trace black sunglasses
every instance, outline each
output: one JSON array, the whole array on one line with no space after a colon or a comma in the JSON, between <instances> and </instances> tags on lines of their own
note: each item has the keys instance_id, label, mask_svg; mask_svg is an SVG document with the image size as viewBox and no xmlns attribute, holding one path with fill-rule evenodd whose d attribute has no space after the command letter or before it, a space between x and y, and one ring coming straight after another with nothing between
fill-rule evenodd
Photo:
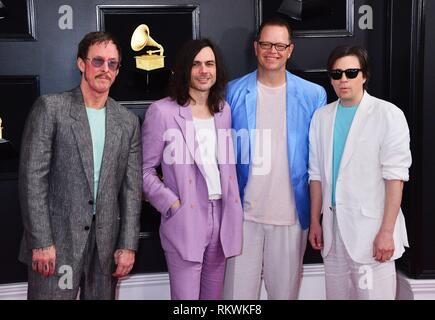
<instances>
[{"instance_id":1,"label":"black sunglasses","mask_svg":"<svg viewBox=\"0 0 435 320\"><path fill-rule=\"evenodd\" d=\"M328 73L330 77L334 80L339 80L343 77L342 76L344 72L346 76L348 79L353 79L357 77L359 72L362 71L361 69L353 68L349 69L343 70L336 69L334 70L330 70Z\"/></svg>"},{"instance_id":2,"label":"black sunglasses","mask_svg":"<svg viewBox=\"0 0 435 320\"><path fill-rule=\"evenodd\" d=\"M90 58L86 58L86 59L91 61L92 66L96 67L94 68L99 68L107 61L101 57L95 57L91 59ZM111 60L107 60L108 66L108 67L111 71L115 71L119 69L120 65L119 61L109 59Z\"/></svg>"}]
</instances>

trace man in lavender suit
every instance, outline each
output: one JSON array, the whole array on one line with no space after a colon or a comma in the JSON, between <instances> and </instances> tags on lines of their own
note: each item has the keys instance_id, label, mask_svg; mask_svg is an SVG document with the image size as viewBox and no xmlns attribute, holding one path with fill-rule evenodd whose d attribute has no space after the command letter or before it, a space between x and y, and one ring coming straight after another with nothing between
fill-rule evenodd
<instances>
[{"instance_id":1,"label":"man in lavender suit","mask_svg":"<svg viewBox=\"0 0 435 320\"><path fill-rule=\"evenodd\" d=\"M214 46L208 39L188 41L180 51L170 85L170 97L154 102L149 108L142 128L143 148L143 185L145 196L161 214L160 237L165 254L170 277L171 299L220 299L222 295L226 258L240 254L242 241L242 221L243 213L240 201L236 175L231 134L231 118L229 106L224 99L225 79L223 66ZM161 164L163 180L158 177L156 169Z\"/></svg>"}]
</instances>

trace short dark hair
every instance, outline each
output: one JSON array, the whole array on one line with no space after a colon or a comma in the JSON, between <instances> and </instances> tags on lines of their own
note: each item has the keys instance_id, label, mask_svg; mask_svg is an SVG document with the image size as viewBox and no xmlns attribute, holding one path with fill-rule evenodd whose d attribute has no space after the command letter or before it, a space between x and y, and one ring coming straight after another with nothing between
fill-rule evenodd
<instances>
[{"instance_id":1,"label":"short dark hair","mask_svg":"<svg viewBox=\"0 0 435 320\"><path fill-rule=\"evenodd\" d=\"M97 44L109 42L113 42L117 49L119 57L119 62L121 62L122 56L121 47L118 41L111 33L105 32L97 31L99 32L93 32L87 33L84 37L80 42L78 46L77 59L80 58L84 61L87 57L89 49L92 45Z\"/></svg>"},{"instance_id":2,"label":"short dark hair","mask_svg":"<svg viewBox=\"0 0 435 320\"><path fill-rule=\"evenodd\" d=\"M327 64L328 71L331 71L334 65L337 60L346 56L355 56L359 61L360 67L364 76L366 80L364 84L363 88L366 89L371 76L370 65L368 55L368 53L366 49L360 46L339 46L334 49L331 53L328 59Z\"/></svg>"},{"instance_id":3,"label":"short dark hair","mask_svg":"<svg viewBox=\"0 0 435 320\"><path fill-rule=\"evenodd\" d=\"M221 111L225 102L225 89L227 81L226 77L226 73L218 48L208 39L197 39L187 41L181 48L178 53L174 69L169 84L169 96L179 104L179 105L184 106L191 100L193 100L189 93L191 78L191 72L194 59L196 56L203 48L208 47L213 51L215 57L216 67L216 81L210 90L207 101L210 112L213 114Z\"/></svg>"},{"instance_id":4,"label":"short dark hair","mask_svg":"<svg viewBox=\"0 0 435 320\"><path fill-rule=\"evenodd\" d=\"M292 42L293 38L293 31L289 23L284 19L278 16L271 16L273 17L267 19L262 22L258 30L255 41L259 41L262 32L265 26L278 26L285 27L287 30L289 34L289 39L290 43Z\"/></svg>"}]
</instances>

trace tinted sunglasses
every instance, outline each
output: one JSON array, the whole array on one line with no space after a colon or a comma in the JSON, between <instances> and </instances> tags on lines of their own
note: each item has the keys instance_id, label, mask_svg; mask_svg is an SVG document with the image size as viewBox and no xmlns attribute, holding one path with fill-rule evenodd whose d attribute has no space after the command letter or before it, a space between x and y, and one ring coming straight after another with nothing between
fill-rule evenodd
<instances>
[{"instance_id":1,"label":"tinted sunglasses","mask_svg":"<svg viewBox=\"0 0 435 320\"><path fill-rule=\"evenodd\" d=\"M353 69L339 70L340 69L330 70L328 73L330 77L334 80L339 80L343 77L342 76L344 72L346 76L348 79L353 79L357 77L359 72L363 70L360 69L352 68Z\"/></svg>"},{"instance_id":2,"label":"tinted sunglasses","mask_svg":"<svg viewBox=\"0 0 435 320\"><path fill-rule=\"evenodd\" d=\"M89 58L87 58L85 59L90 60L93 67L98 68L102 67L106 61L106 60L101 57L95 57L91 59ZM120 65L119 61L110 59L111 60L107 60L108 66L108 67L111 71L115 71L119 69Z\"/></svg>"}]
</instances>

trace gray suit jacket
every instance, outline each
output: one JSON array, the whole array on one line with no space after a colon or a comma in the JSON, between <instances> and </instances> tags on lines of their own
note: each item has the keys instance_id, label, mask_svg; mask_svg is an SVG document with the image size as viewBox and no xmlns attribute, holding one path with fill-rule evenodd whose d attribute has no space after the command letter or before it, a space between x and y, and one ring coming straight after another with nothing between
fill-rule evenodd
<instances>
[{"instance_id":1,"label":"gray suit jacket","mask_svg":"<svg viewBox=\"0 0 435 320\"><path fill-rule=\"evenodd\" d=\"M79 87L72 91L40 97L35 103L26 121L21 152L19 175L19 190L24 230L24 234L19 256L20 260L30 265L33 248L47 247L54 244L56 248L56 271L63 265L69 265L75 269L80 263L88 237L93 215L93 153L90 130L82 94ZM136 250L138 245L142 190L142 158L139 119L109 97L106 106L106 130L105 143L96 203L96 239L100 263L104 273L109 274L114 270L113 254L116 249L121 248Z\"/></svg>"}]
</instances>

